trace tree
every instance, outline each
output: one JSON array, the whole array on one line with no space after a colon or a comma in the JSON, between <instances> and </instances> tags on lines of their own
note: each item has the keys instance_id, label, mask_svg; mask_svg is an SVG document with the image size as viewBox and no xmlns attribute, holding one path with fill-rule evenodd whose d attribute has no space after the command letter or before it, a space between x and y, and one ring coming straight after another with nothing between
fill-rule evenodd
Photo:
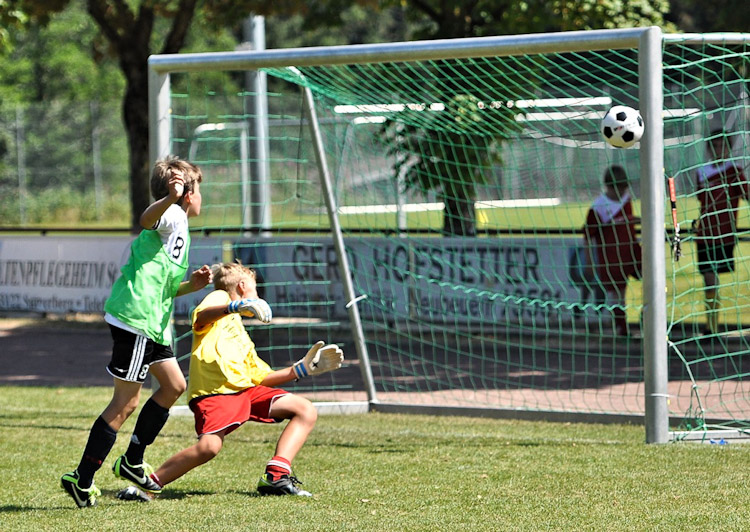
<instances>
[{"instance_id":1,"label":"tree","mask_svg":"<svg viewBox=\"0 0 750 532\"><path fill-rule=\"evenodd\" d=\"M181 0L177 3L141 2L136 12L125 2L107 2L103 0L89 0L87 6L90 15L98 25L117 58L126 81L122 112L128 140L132 213L132 228L138 228L140 215L149 203L148 177L149 172L148 97L148 80L147 61L152 52L151 40L156 38L154 31L157 16L162 15L172 21L165 33L159 53L177 53L183 48L196 8L197 0Z\"/></svg>"},{"instance_id":2,"label":"tree","mask_svg":"<svg viewBox=\"0 0 750 532\"><path fill-rule=\"evenodd\" d=\"M450 96L444 112L448 123L455 125L463 122L462 127L450 127L446 130L404 126L390 121L384 125L382 138L396 156L394 178L406 169L405 188L424 192L435 190L444 202L443 234L469 236L475 234L475 220L474 203L476 186L484 182L491 161L502 139L481 134L481 115L477 113L470 96ZM526 33L653 25L663 25L669 1L634 0L626 3L616 0L528 0L524 2L513 0L468 0L453 2L438 0L390 0L383 4L403 6L405 16L415 29L415 37L423 39L439 39ZM463 149L450 153L436 152L427 146L455 146L460 141ZM472 132L464 131L467 117L472 117Z\"/></svg>"},{"instance_id":3,"label":"tree","mask_svg":"<svg viewBox=\"0 0 750 532\"><path fill-rule=\"evenodd\" d=\"M418 28L417 38L450 38L543 32L632 27L664 24L664 15L669 11L669 0L632 0L625 2L618 0L528 0L521 2L514 0L467 0L452 2L445 2L441 0L387 0L384 4L399 4L403 6L408 20Z\"/></svg>"},{"instance_id":4,"label":"tree","mask_svg":"<svg viewBox=\"0 0 750 532\"><path fill-rule=\"evenodd\" d=\"M485 134L488 126L480 109L478 99L470 95L455 95L449 98L441 113L426 114L425 122L408 124L394 120L387 120L381 132L381 138L389 148L389 154L395 157L394 171L396 175L403 175L405 189L418 189L425 194L431 190L437 190L439 198L444 202L443 235L475 236L475 214L474 205L477 184L484 183L493 163L498 160L494 138Z\"/></svg>"},{"instance_id":5,"label":"tree","mask_svg":"<svg viewBox=\"0 0 750 532\"><path fill-rule=\"evenodd\" d=\"M311 20L331 24L341 22L341 13L352 3L339 0L324 2L307 2L299 0L282 0L272 3L254 0L142 0L127 2L123 0L86 0L87 13L98 27L106 45L106 52L115 58L125 80L122 102L122 115L128 140L131 205L131 225L136 231L140 214L149 204L148 176L149 172L148 74L147 61L152 53L165 54L177 53L185 49L191 29L199 24L204 24L204 28L216 31L227 26L235 27L252 12L260 15L306 13ZM33 22L44 23L57 15L70 4L70 0L7 0L0 3L0 21L15 27L27 27ZM7 34L0 33L0 45L8 45ZM361 4L372 4L371 0L361 0Z\"/></svg>"},{"instance_id":6,"label":"tree","mask_svg":"<svg viewBox=\"0 0 750 532\"><path fill-rule=\"evenodd\" d=\"M709 2L701 0L671 0L671 8L667 18L678 26L682 30L690 32L750 32L750 10L748 10L746 0L716 0Z\"/></svg>"}]
</instances>

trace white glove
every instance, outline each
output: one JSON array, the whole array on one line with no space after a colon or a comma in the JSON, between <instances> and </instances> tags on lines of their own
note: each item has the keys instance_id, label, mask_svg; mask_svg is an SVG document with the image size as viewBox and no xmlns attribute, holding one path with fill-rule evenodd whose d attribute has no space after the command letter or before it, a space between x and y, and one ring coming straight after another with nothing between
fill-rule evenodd
<instances>
[{"instance_id":1,"label":"white glove","mask_svg":"<svg viewBox=\"0 0 750 532\"><path fill-rule=\"evenodd\" d=\"M305 357L294 364L293 369L297 379L304 377L318 375L340 368L344 359L343 351L335 344L324 345L324 341L319 341L311 347Z\"/></svg>"},{"instance_id":2,"label":"white glove","mask_svg":"<svg viewBox=\"0 0 750 532\"><path fill-rule=\"evenodd\" d=\"M251 298L231 301L228 306L228 311L232 313L240 313L245 316L258 318L257 319L264 323L270 323L272 319L272 310L265 300L258 298L257 299Z\"/></svg>"}]
</instances>

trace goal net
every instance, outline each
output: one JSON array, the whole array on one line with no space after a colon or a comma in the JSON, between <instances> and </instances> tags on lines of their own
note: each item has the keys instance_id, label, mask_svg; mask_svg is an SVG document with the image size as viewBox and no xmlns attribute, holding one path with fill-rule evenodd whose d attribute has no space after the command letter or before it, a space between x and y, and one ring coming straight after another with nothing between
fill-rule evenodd
<instances>
[{"instance_id":1,"label":"goal net","mask_svg":"<svg viewBox=\"0 0 750 532\"><path fill-rule=\"evenodd\" d=\"M747 304L746 200L741 200L735 229L734 272L719 275L717 304L708 307L691 223L701 217L696 175L706 162L705 142L720 125L733 136L732 152L723 162L744 166L747 143L747 44L740 35L728 42L709 36L663 40L664 136L650 147L664 153L664 176L644 180L643 143L625 151L607 145L599 132L599 121L609 107L616 104L644 110L638 39L618 39L615 47L581 35L535 53L535 36L520 37L513 51L493 54L489 44L468 52L459 45L486 40L420 43L419 59L411 58L408 46L337 47L316 52L309 49L280 53L192 54L181 64L177 55L151 65L170 81L153 98L169 101L166 127L162 122L156 151L187 156L204 169L203 213L193 226L207 237L194 246L196 253L243 261L258 269L261 293L274 309L274 325L250 330L260 354L276 367L299 357L317 338L344 344L348 360L345 369L296 389L318 400L366 401L380 409L580 420L642 421L650 398L664 399L674 426L701 431L715 424L741 429L750 411L742 362L747 348L742 332ZM663 212L670 198L651 182L674 177L682 257L673 261L673 218L657 219L655 254L644 245L643 265L638 256L642 241L640 218ZM267 75L268 92L241 86L246 68ZM649 374L649 360L663 355L663 373ZM648 380L664 377L667 389L648 388ZM719 326L700 334L712 315L719 314ZM611 179L613 166L626 178ZM659 352L667 335L669 349Z\"/></svg>"}]
</instances>

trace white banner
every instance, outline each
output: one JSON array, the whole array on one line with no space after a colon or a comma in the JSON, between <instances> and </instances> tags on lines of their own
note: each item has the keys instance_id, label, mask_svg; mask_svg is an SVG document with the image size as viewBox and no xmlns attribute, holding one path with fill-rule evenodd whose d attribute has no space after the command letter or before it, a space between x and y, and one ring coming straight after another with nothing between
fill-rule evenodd
<instances>
[{"instance_id":1,"label":"white banner","mask_svg":"<svg viewBox=\"0 0 750 532\"><path fill-rule=\"evenodd\" d=\"M88 237L0 237L0 310L63 313L72 311L81 312L100 312L114 281L119 275L121 265L126 258L131 237L92 238Z\"/></svg>"},{"instance_id":2,"label":"white banner","mask_svg":"<svg viewBox=\"0 0 750 532\"><path fill-rule=\"evenodd\" d=\"M402 315L417 315L429 321L527 321L570 312L569 304L579 302L580 292L568 276L570 252L581 240L573 238L507 238L501 239L467 238L411 239L364 238L346 241L347 252L354 279L355 297L366 296L367 301L359 305L363 316L392 312ZM312 316L345 318L347 301L343 293L337 256L331 239L284 239L245 241L237 245L237 257L258 269L263 286L264 296L273 307L275 316Z\"/></svg>"},{"instance_id":3,"label":"white banner","mask_svg":"<svg viewBox=\"0 0 750 532\"><path fill-rule=\"evenodd\" d=\"M579 288L571 282L568 271L570 251L580 240L572 238L438 238L408 239L362 238L346 242L357 297L366 296L359 307L364 317L386 317L390 314L417 316L430 321L471 321L514 322L552 318L571 311L569 304L580 300ZM130 237L4 237L0 238L0 311L67 312L102 312L104 303L129 251ZM261 296L268 300L276 317L307 317L346 319L348 299L344 296L336 253L331 238L231 240L193 237L190 252L190 270L237 257L258 271ZM210 288L176 299L175 315L187 316Z\"/></svg>"},{"instance_id":4,"label":"white banner","mask_svg":"<svg viewBox=\"0 0 750 532\"><path fill-rule=\"evenodd\" d=\"M26 237L0 236L0 310L54 313L79 312L94 313L101 312L115 280L120 274L120 269L127 259L132 237L58 237L54 236ZM191 270L203 264L212 264L221 261L221 241L207 238L199 239L194 238L190 253ZM204 297L208 290L178 298L180 313L187 314L191 306Z\"/></svg>"}]
</instances>

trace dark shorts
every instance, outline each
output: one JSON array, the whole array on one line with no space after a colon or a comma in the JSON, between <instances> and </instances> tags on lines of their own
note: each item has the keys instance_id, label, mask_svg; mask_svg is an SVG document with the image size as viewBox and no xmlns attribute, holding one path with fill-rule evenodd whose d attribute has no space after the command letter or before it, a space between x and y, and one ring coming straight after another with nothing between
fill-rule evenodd
<instances>
[{"instance_id":1,"label":"dark shorts","mask_svg":"<svg viewBox=\"0 0 750 532\"><path fill-rule=\"evenodd\" d=\"M111 360L107 367L107 371L114 377L125 381L143 383L147 375L151 364L175 357L171 347L159 344L142 335L138 335L120 328L110 325L110 329L113 340L113 350Z\"/></svg>"},{"instance_id":2,"label":"dark shorts","mask_svg":"<svg viewBox=\"0 0 750 532\"><path fill-rule=\"evenodd\" d=\"M270 417L270 410L275 400L290 393L282 389L263 386L258 385L235 394L223 394L200 397L190 401L189 406L194 413L195 423L195 429L198 436L224 431L227 435L246 422L275 423L282 420Z\"/></svg>"},{"instance_id":3,"label":"dark shorts","mask_svg":"<svg viewBox=\"0 0 750 532\"><path fill-rule=\"evenodd\" d=\"M733 255L735 246L735 242L724 244L715 244L709 241L699 241L697 243L697 250L698 268L699 272L703 274L712 272L716 274L733 272L735 268Z\"/></svg>"}]
</instances>

